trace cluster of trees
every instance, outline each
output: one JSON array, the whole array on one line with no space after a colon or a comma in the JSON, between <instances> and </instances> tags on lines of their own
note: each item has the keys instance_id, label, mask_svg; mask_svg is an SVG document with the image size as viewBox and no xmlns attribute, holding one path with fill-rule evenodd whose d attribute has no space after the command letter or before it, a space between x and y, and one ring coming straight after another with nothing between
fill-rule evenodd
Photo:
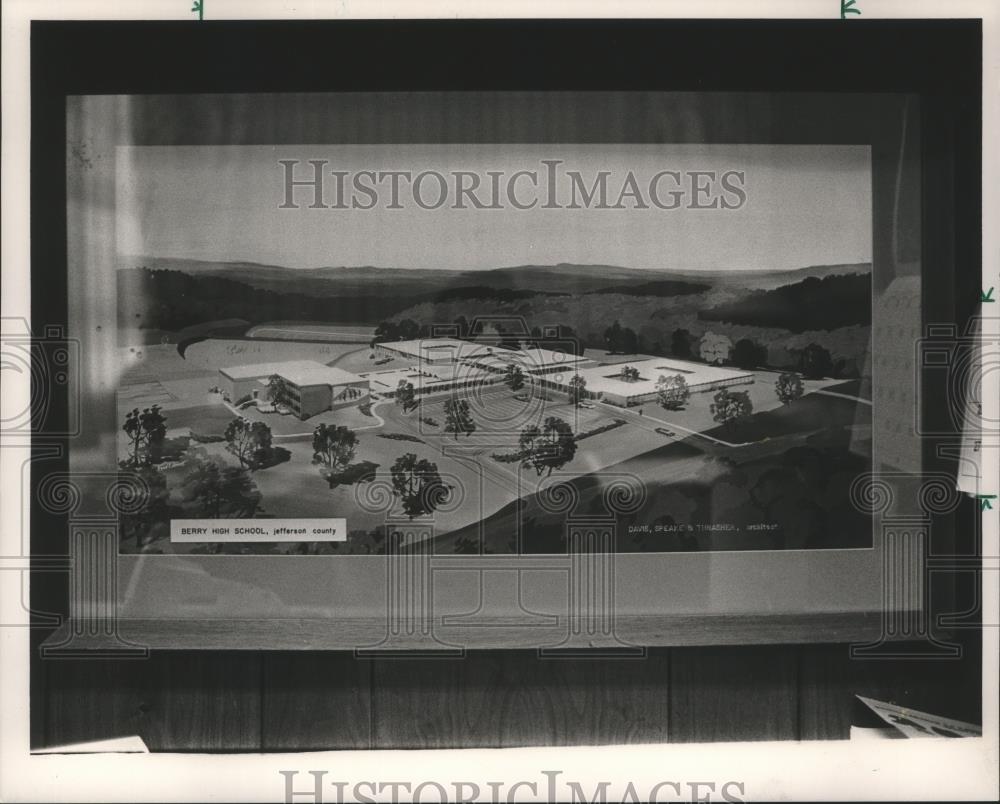
<instances>
[{"instance_id":1,"label":"cluster of trees","mask_svg":"<svg viewBox=\"0 0 1000 804\"><path fill-rule=\"evenodd\" d=\"M413 304L413 296L365 293L320 295L261 288L228 277L187 273L182 271L140 267L118 270L118 298L126 301L118 307L118 326L177 331L206 322L238 318L250 324L261 323L278 319L350 322L362 323L372 316L388 316ZM150 303L130 304L127 300L143 300Z\"/></svg>"},{"instance_id":2,"label":"cluster of trees","mask_svg":"<svg viewBox=\"0 0 1000 804\"><path fill-rule=\"evenodd\" d=\"M422 325L411 319L406 318L396 322L390 320L382 321L376 328L371 342L372 346L379 343L410 340L429 336L430 332L429 327Z\"/></svg>"},{"instance_id":3,"label":"cluster of trees","mask_svg":"<svg viewBox=\"0 0 1000 804\"><path fill-rule=\"evenodd\" d=\"M227 444L227 450L235 456L242 468L254 471L270 464L273 458L272 437L271 431L267 424L258 421L252 422L243 417L233 419L226 428L224 432L224 437Z\"/></svg>"},{"instance_id":4,"label":"cluster of trees","mask_svg":"<svg viewBox=\"0 0 1000 804\"><path fill-rule=\"evenodd\" d=\"M122 538L126 540L134 536L137 549L142 547L144 538L153 528L155 524L167 520L169 493L166 478L155 465L160 462L166 436L166 419L160 407L155 405L141 410L136 408L128 412L122 428L127 437L126 458L119 463L121 468L129 470L136 475L145 488L145 498L139 509L122 513L120 520Z\"/></svg>"},{"instance_id":5,"label":"cluster of trees","mask_svg":"<svg viewBox=\"0 0 1000 804\"><path fill-rule=\"evenodd\" d=\"M442 502L446 501L450 492L450 487L442 481L436 464L413 453L406 453L395 460L390 470L391 482L394 492L399 498L404 512L411 518L432 513ZM359 440L355 432L344 426L321 424L314 430L312 443L314 464L318 465L320 474L333 486L347 471L355 457Z\"/></svg>"},{"instance_id":6,"label":"cluster of trees","mask_svg":"<svg viewBox=\"0 0 1000 804\"><path fill-rule=\"evenodd\" d=\"M631 285L620 285L602 288L585 292L587 295L598 294L614 294L644 297L652 296L671 297L701 293L712 287L708 284L676 280L662 280Z\"/></svg>"},{"instance_id":7,"label":"cluster of trees","mask_svg":"<svg viewBox=\"0 0 1000 804\"><path fill-rule=\"evenodd\" d=\"M425 458L419 458L415 453L406 453L398 458L390 469L391 483L395 493L400 499L403 510L410 519L432 513L443 503L447 501L451 492L451 487L442 480L436 464Z\"/></svg>"},{"instance_id":8,"label":"cluster of trees","mask_svg":"<svg viewBox=\"0 0 1000 804\"><path fill-rule=\"evenodd\" d=\"M638 368L626 365L621 369L620 378L626 382L637 382L640 378L640 374Z\"/></svg>"},{"instance_id":9,"label":"cluster of trees","mask_svg":"<svg viewBox=\"0 0 1000 804\"><path fill-rule=\"evenodd\" d=\"M818 379L829 376L833 373L834 368L830 353L827 349L813 343L809 345L802 351L799 364L800 370L805 377L811 379Z\"/></svg>"},{"instance_id":10,"label":"cluster of trees","mask_svg":"<svg viewBox=\"0 0 1000 804\"><path fill-rule=\"evenodd\" d=\"M313 454L312 463L319 466L320 475L332 486L351 463L355 455L358 440L356 434L347 427L321 423L314 429L312 443Z\"/></svg>"},{"instance_id":11,"label":"cluster of trees","mask_svg":"<svg viewBox=\"0 0 1000 804\"><path fill-rule=\"evenodd\" d=\"M160 461L166 434L166 419L159 405L155 404L142 410L135 408L127 413L122 429L127 435L127 453L124 465L130 468L149 467Z\"/></svg>"},{"instance_id":12,"label":"cluster of trees","mask_svg":"<svg viewBox=\"0 0 1000 804\"><path fill-rule=\"evenodd\" d=\"M633 344L631 330L622 328L617 321L603 333L609 352L628 354L638 351L656 354L667 353L680 359L699 359L712 365L733 365L746 370L768 366L781 367L783 363L798 370L808 378L847 376L856 375L857 369L848 358L834 360L831 351L820 344L812 343L800 350L794 350L782 360L776 357L774 362L769 364L769 350L765 345L751 338L741 338L734 343L729 336L709 330L699 338L683 327L671 332L669 348L664 350L654 334L647 333L639 337L637 344Z\"/></svg>"},{"instance_id":13,"label":"cluster of trees","mask_svg":"<svg viewBox=\"0 0 1000 804\"><path fill-rule=\"evenodd\" d=\"M679 328L672 333L671 340L671 353L678 358L687 359L692 358L692 335L687 329Z\"/></svg>"},{"instance_id":14,"label":"cluster of trees","mask_svg":"<svg viewBox=\"0 0 1000 804\"><path fill-rule=\"evenodd\" d=\"M261 423L252 423L242 418L235 418L225 430L226 448L237 457L240 466L229 466L211 457L203 450L187 450L184 467L184 478L180 487L181 505L203 517L251 517L258 509L261 496L249 472L268 463L273 457L270 428ZM141 548L156 525L169 519L169 490L166 477L156 466L161 462L166 434L166 418L158 405L143 410L135 409L127 413L122 429L127 435L126 458L120 462L120 467L135 472L147 488L143 504L136 510L123 514L121 523L124 539L135 537L137 547Z\"/></svg>"},{"instance_id":15,"label":"cluster of trees","mask_svg":"<svg viewBox=\"0 0 1000 804\"><path fill-rule=\"evenodd\" d=\"M185 465L181 494L184 506L195 508L203 517L218 518L251 518L259 509L262 496L246 468L223 464L208 455L201 449L189 453L188 460Z\"/></svg>"},{"instance_id":16,"label":"cluster of trees","mask_svg":"<svg viewBox=\"0 0 1000 804\"><path fill-rule=\"evenodd\" d=\"M714 395L710 410L713 415L713 420L725 426L730 430L734 430L752 416L753 406L747 391L733 391L723 388Z\"/></svg>"},{"instance_id":17,"label":"cluster of trees","mask_svg":"<svg viewBox=\"0 0 1000 804\"><path fill-rule=\"evenodd\" d=\"M737 324L784 329L797 333L809 330L830 330L853 325L868 325L871 319L871 275L866 274L832 275L821 278L808 277L799 282L768 290L753 291L742 298L699 312L699 319L725 321Z\"/></svg>"},{"instance_id":18,"label":"cluster of trees","mask_svg":"<svg viewBox=\"0 0 1000 804\"><path fill-rule=\"evenodd\" d=\"M699 342L699 356L704 362L715 365L731 364L747 370L767 365L768 353L767 347L749 338L740 339L734 344L728 336L708 331ZM810 343L798 354L798 369L806 378L815 379L833 376L844 371L847 366L836 367L828 349L816 343ZM678 330L674 332L675 354L680 357L690 356L690 337L686 330Z\"/></svg>"},{"instance_id":19,"label":"cluster of trees","mask_svg":"<svg viewBox=\"0 0 1000 804\"><path fill-rule=\"evenodd\" d=\"M546 471L549 475L553 470L561 468L574 458L577 447L577 440L569 424L558 417L551 416L546 418L541 428L533 425L526 428L520 434L518 445L518 455L523 466L534 468L539 475Z\"/></svg>"},{"instance_id":20,"label":"cluster of trees","mask_svg":"<svg viewBox=\"0 0 1000 804\"><path fill-rule=\"evenodd\" d=\"M627 327L623 328L617 320L604 331L604 338L608 353L615 354L636 354L639 350L639 340L634 330Z\"/></svg>"},{"instance_id":21,"label":"cluster of trees","mask_svg":"<svg viewBox=\"0 0 1000 804\"><path fill-rule=\"evenodd\" d=\"M747 370L753 369L765 365L767 360L767 348L750 339L744 338L736 342L731 353L730 360L735 366Z\"/></svg>"}]
</instances>

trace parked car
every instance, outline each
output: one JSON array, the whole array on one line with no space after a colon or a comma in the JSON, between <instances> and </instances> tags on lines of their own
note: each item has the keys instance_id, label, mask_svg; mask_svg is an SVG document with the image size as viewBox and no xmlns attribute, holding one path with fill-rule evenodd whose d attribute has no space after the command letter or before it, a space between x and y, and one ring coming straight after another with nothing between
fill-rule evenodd
<instances>
[{"instance_id":1,"label":"parked car","mask_svg":"<svg viewBox=\"0 0 1000 804\"><path fill-rule=\"evenodd\" d=\"M676 437L676 433L668 429L660 427L656 427L655 431L660 434L669 437Z\"/></svg>"}]
</instances>

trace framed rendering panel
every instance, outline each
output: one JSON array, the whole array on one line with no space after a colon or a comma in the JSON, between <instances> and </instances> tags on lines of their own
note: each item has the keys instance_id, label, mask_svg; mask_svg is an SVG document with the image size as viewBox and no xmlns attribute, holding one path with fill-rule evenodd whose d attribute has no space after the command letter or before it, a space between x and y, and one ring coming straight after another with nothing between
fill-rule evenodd
<instances>
[{"instance_id":1,"label":"framed rendering panel","mask_svg":"<svg viewBox=\"0 0 1000 804\"><path fill-rule=\"evenodd\" d=\"M937 364L923 356L959 333L928 333L926 323L953 320L928 308L928 295L952 280L928 280L925 257L928 174L922 98L905 93L430 90L71 96L66 98L67 336L80 347L68 472L43 474L34 491L46 511L67 518L76 565L70 596L77 621L50 641L49 650L197 647L452 650L473 647L634 650L648 645L924 638L934 651L949 647L929 634L927 555L954 542L955 469L927 448L931 423L960 434L966 410L946 407L923 382Z\"/></svg>"}]
</instances>

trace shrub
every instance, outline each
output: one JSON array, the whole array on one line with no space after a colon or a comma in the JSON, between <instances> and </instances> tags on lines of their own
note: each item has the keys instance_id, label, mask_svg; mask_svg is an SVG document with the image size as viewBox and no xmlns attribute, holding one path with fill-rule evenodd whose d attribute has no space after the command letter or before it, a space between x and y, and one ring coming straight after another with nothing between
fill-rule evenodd
<instances>
[{"instance_id":1,"label":"shrub","mask_svg":"<svg viewBox=\"0 0 1000 804\"><path fill-rule=\"evenodd\" d=\"M379 433L377 437L393 440L414 442L415 443L426 443L421 439L411 435L400 433Z\"/></svg>"},{"instance_id":2,"label":"shrub","mask_svg":"<svg viewBox=\"0 0 1000 804\"><path fill-rule=\"evenodd\" d=\"M627 423L626 421L621 419L614 419L589 430L585 431L576 436L577 441L615 429Z\"/></svg>"},{"instance_id":3,"label":"shrub","mask_svg":"<svg viewBox=\"0 0 1000 804\"><path fill-rule=\"evenodd\" d=\"M213 443L222 442L226 440L224 436L220 434L209 434L199 433L191 429L190 436L191 439L199 443Z\"/></svg>"}]
</instances>

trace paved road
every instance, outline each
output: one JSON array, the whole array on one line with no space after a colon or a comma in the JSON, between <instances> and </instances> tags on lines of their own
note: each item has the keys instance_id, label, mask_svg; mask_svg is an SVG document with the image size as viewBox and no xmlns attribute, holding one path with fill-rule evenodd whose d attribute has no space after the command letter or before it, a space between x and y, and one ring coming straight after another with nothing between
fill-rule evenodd
<instances>
[{"instance_id":1,"label":"paved road","mask_svg":"<svg viewBox=\"0 0 1000 804\"><path fill-rule=\"evenodd\" d=\"M658 426L673 431L679 431L686 436L694 436L705 439L717 445L729 448L736 448L748 446L748 442L732 443L698 431L687 428L670 421L646 414L640 415L632 409L619 407L603 402L597 401L592 404L614 414L617 418L622 418L634 425L649 432L656 434L660 438L670 438L655 431Z\"/></svg>"},{"instance_id":2,"label":"paved road","mask_svg":"<svg viewBox=\"0 0 1000 804\"><path fill-rule=\"evenodd\" d=\"M861 397L821 389L811 392L813 393L827 396L840 398L864 404L870 407L872 406L872 401Z\"/></svg>"}]
</instances>

